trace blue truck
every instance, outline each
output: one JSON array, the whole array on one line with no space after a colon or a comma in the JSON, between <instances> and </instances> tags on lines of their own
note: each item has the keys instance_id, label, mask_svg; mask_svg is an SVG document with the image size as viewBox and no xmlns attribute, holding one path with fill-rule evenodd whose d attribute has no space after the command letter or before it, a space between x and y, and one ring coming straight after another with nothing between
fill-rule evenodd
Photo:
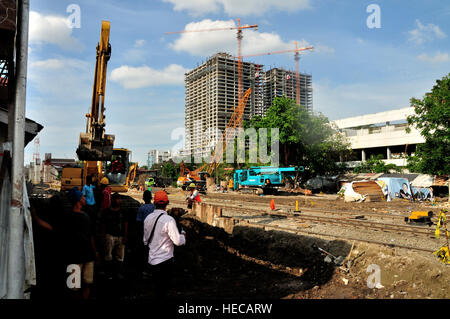
<instances>
[{"instance_id":1,"label":"blue truck","mask_svg":"<svg viewBox=\"0 0 450 319\"><path fill-rule=\"evenodd\" d=\"M288 180L295 180L297 174L304 171L304 166L294 167L281 167L259 166L255 166L248 169L236 170L233 177L233 187L235 191L241 188L248 189L263 189L264 193L273 193L277 191L277 189L284 186Z\"/></svg>"}]
</instances>

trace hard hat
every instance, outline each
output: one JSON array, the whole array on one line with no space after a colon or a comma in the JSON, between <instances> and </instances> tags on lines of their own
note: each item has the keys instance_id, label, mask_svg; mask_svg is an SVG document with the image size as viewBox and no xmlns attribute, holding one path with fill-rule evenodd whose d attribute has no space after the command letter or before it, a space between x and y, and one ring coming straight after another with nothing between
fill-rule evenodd
<instances>
[{"instance_id":1,"label":"hard hat","mask_svg":"<svg viewBox=\"0 0 450 319\"><path fill-rule=\"evenodd\" d=\"M107 185L109 184L109 181L107 177L103 177L100 181L100 184Z\"/></svg>"},{"instance_id":2,"label":"hard hat","mask_svg":"<svg viewBox=\"0 0 450 319\"><path fill-rule=\"evenodd\" d=\"M168 197L166 192L162 190L160 190L156 192L154 198L154 203L157 204L164 204L169 202Z\"/></svg>"},{"instance_id":3,"label":"hard hat","mask_svg":"<svg viewBox=\"0 0 450 319\"><path fill-rule=\"evenodd\" d=\"M194 188L197 186L193 183L192 182L189 186L189 188Z\"/></svg>"}]
</instances>

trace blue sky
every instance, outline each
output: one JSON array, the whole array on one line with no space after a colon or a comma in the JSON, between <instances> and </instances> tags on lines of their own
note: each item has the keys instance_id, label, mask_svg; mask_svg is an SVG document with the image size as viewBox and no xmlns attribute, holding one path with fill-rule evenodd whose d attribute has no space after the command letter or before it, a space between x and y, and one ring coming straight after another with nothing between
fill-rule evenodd
<instances>
[{"instance_id":1,"label":"blue sky","mask_svg":"<svg viewBox=\"0 0 450 319\"><path fill-rule=\"evenodd\" d=\"M27 100L27 116L45 126L39 135L41 159L47 153L52 153L54 157L74 157L79 135L85 128L85 115L90 107L95 59L95 48L100 36L101 20L111 21L110 41L112 48L112 55L108 65L105 104L106 108L107 133L116 135L115 145L131 149L135 160L144 165L148 149L172 149L179 141L173 131L184 127L184 73L200 64L213 54L221 50L237 55L236 35L234 31L164 35L168 31L234 26L238 17L242 24L258 24L258 31L244 31L243 53L247 54L292 49L296 40L303 45L314 45L315 51L303 54L300 63L300 70L313 75L313 96L314 110L328 116L331 120L409 106L410 97L421 97L432 88L436 80L450 72L450 4L440 0L401 0L343 1L327 0L185 0L81 1L41 0L31 2ZM273 66L295 69L294 59L291 54L250 58L252 62L263 64L266 69ZM375 3L381 8L381 28L368 28L366 22L369 15L365 8ZM71 12L65 11L71 3L80 7L80 28L68 28L66 22ZM32 142L26 147L25 162L31 162L34 146Z\"/></svg>"}]
</instances>

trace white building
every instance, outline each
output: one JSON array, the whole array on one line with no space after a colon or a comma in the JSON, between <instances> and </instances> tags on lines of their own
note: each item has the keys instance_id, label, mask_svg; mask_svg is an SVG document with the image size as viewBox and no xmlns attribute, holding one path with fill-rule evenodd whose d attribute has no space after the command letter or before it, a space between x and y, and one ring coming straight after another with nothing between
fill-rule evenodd
<instances>
[{"instance_id":1,"label":"white building","mask_svg":"<svg viewBox=\"0 0 450 319\"><path fill-rule=\"evenodd\" d=\"M333 122L348 139L351 145L350 148L355 151L355 156L354 161L348 163L350 167L354 166L359 162L370 158L371 155L376 155L381 154L386 163L404 167L407 163L406 157L415 153L417 144L426 142L418 130L412 127L409 134L405 130L408 126L407 121L407 117L414 114L414 108L410 107L371 114L341 119Z\"/></svg>"},{"instance_id":2,"label":"white building","mask_svg":"<svg viewBox=\"0 0 450 319\"><path fill-rule=\"evenodd\" d=\"M147 165L149 170L153 165L153 164L157 164L165 162L171 159L172 157L171 151L159 150L153 149L148 152L148 154Z\"/></svg>"}]
</instances>

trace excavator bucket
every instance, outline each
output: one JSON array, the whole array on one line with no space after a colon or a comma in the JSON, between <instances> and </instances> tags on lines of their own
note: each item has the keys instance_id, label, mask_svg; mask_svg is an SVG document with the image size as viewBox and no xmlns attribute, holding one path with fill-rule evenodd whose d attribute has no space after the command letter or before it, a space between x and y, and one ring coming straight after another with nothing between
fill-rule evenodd
<instances>
[{"instance_id":1,"label":"excavator bucket","mask_svg":"<svg viewBox=\"0 0 450 319\"><path fill-rule=\"evenodd\" d=\"M79 145L76 151L78 156L79 160L88 161L106 161L111 160L113 152L113 148L115 137L114 135L105 134L103 139L95 140L91 139L89 134L85 133L80 133Z\"/></svg>"}]
</instances>

